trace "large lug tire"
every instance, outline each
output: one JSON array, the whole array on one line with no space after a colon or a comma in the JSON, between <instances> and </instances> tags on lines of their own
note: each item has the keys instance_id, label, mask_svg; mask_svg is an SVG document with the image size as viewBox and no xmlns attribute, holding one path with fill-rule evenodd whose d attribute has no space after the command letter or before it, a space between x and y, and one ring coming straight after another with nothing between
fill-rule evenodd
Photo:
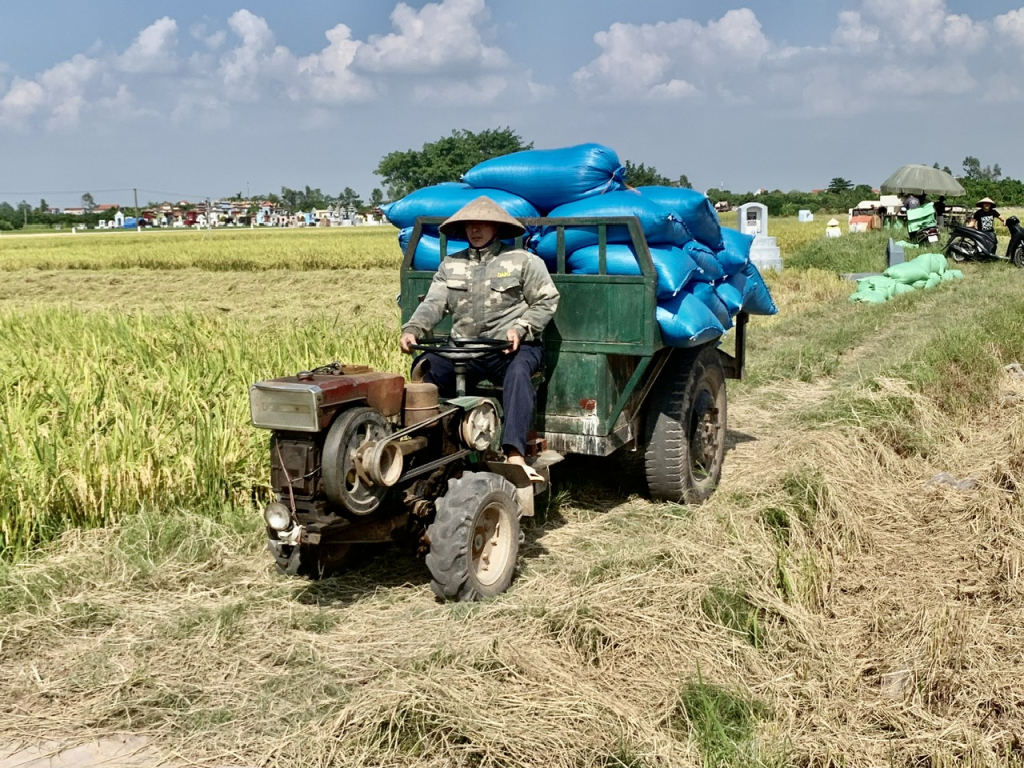
<instances>
[{"instance_id":1,"label":"large lug tire","mask_svg":"<svg viewBox=\"0 0 1024 768\"><path fill-rule=\"evenodd\" d=\"M334 575L343 569L351 560L354 550L351 544L338 543L331 545L286 545L272 538L268 539L268 547L274 558L276 570L282 575L297 576L312 580L316 580Z\"/></svg>"},{"instance_id":2,"label":"large lug tire","mask_svg":"<svg viewBox=\"0 0 1024 768\"><path fill-rule=\"evenodd\" d=\"M364 516L375 512L389 489L385 487L366 484L359 475L355 459L355 451L367 440L379 441L391 433L391 427L383 416L372 408L357 406L344 411L335 418L328 431L323 448L322 473L324 488L329 499L343 506L354 515Z\"/></svg>"},{"instance_id":3,"label":"large lug tire","mask_svg":"<svg viewBox=\"0 0 1024 768\"><path fill-rule=\"evenodd\" d=\"M474 472L449 480L448 492L436 502L436 515L426 534L431 545L425 561L433 578L431 588L441 600L473 601L503 593L511 583L515 572L521 539L520 510L514 485L499 475L487 472Z\"/></svg>"},{"instance_id":4,"label":"large lug tire","mask_svg":"<svg viewBox=\"0 0 1024 768\"><path fill-rule=\"evenodd\" d=\"M676 503L699 504L710 497L720 481L725 452L727 417L725 375L716 347L713 343L680 355L677 360L669 363L652 393L647 420L645 460L645 469L648 487L652 498Z\"/></svg>"}]
</instances>

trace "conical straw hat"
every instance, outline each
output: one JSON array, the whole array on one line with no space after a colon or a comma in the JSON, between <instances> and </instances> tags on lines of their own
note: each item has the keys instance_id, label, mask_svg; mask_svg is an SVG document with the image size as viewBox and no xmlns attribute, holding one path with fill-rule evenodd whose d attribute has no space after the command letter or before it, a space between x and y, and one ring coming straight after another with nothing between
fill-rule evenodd
<instances>
[{"instance_id":1,"label":"conical straw hat","mask_svg":"<svg viewBox=\"0 0 1024 768\"><path fill-rule=\"evenodd\" d=\"M829 227L839 226L839 221L834 218L832 218L827 222L826 226Z\"/></svg>"},{"instance_id":2,"label":"conical straw hat","mask_svg":"<svg viewBox=\"0 0 1024 768\"><path fill-rule=\"evenodd\" d=\"M988 203L994 206L995 205L995 201L988 197L985 197L975 205L980 206L985 203Z\"/></svg>"},{"instance_id":3,"label":"conical straw hat","mask_svg":"<svg viewBox=\"0 0 1024 768\"><path fill-rule=\"evenodd\" d=\"M440 232L450 238L465 239L465 223L471 221L482 221L495 223L498 227L497 239L509 239L524 235L525 227L496 203L486 196L481 196L468 203L439 226Z\"/></svg>"}]
</instances>

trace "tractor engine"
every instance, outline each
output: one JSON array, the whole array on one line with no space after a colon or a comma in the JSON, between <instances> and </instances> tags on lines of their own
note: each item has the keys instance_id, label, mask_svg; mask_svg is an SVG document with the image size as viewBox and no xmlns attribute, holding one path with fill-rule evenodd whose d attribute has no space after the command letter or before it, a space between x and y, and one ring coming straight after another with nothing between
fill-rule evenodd
<instances>
[{"instance_id":1,"label":"tractor engine","mask_svg":"<svg viewBox=\"0 0 1024 768\"><path fill-rule=\"evenodd\" d=\"M300 523L324 522L338 510L358 517L374 513L387 490L401 472L401 456L396 447L384 444L375 456L372 448L401 426L405 380L399 375L372 371L367 367L332 365L292 376L255 383L250 389L251 418L254 426L272 430L270 445L271 483L278 500L267 508L267 524L276 530L284 515Z\"/></svg>"}]
</instances>

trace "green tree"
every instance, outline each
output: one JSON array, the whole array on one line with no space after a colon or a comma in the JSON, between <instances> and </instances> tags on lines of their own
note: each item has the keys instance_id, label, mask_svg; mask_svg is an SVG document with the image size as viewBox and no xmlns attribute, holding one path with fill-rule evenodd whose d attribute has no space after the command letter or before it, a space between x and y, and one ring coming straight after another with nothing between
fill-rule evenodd
<instances>
[{"instance_id":1,"label":"green tree","mask_svg":"<svg viewBox=\"0 0 1024 768\"><path fill-rule=\"evenodd\" d=\"M987 181L998 181L1002 174L999 164L982 167L979 159L972 156L966 156L962 164L965 178L970 180Z\"/></svg>"},{"instance_id":2,"label":"green tree","mask_svg":"<svg viewBox=\"0 0 1024 768\"><path fill-rule=\"evenodd\" d=\"M685 174L682 174L673 186L681 188L692 189L692 185Z\"/></svg>"},{"instance_id":3,"label":"green tree","mask_svg":"<svg viewBox=\"0 0 1024 768\"><path fill-rule=\"evenodd\" d=\"M96 205L95 201L91 193L87 192L81 196L82 207L85 209L86 213L91 213L95 209Z\"/></svg>"},{"instance_id":4,"label":"green tree","mask_svg":"<svg viewBox=\"0 0 1024 768\"><path fill-rule=\"evenodd\" d=\"M369 200L370 207L375 209L381 206L384 202L384 196L382 190L379 188L374 188L371 193Z\"/></svg>"},{"instance_id":5,"label":"green tree","mask_svg":"<svg viewBox=\"0 0 1024 768\"><path fill-rule=\"evenodd\" d=\"M643 163L637 165L628 160L624 162L626 183L633 187L648 186L672 186L673 182L669 178L662 175L652 166L648 167Z\"/></svg>"},{"instance_id":6,"label":"green tree","mask_svg":"<svg viewBox=\"0 0 1024 768\"><path fill-rule=\"evenodd\" d=\"M338 202L344 211L353 210L357 210L363 207L363 202L355 191L350 187L346 187L338 197Z\"/></svg>"},{"instance_id":7,"label":"green tree","mask_svg":"<svg viewBox=\"0 0 1024 768\"><path fill-rule=\"evenodd\" d=\"M389 199L396 200L420 188L448 181L458 181L465 172L480 162L490 158L532 148L532 143L524 144L520 136L510 128L486 129L478 133L465 130L454 130L451 135L423 145L421 150L394 151L385 156L380 162L375 173L383 179Z\"/></svg>"},{"instance_id":8,"label":"green tree","mask_svg":"<svg viewBox=\"0 0 1024 768\"><path fill-rule=\"evenodd\" d=\"M841 193L853 188L853 183L849 180L842 177L834 177L830 182L828 186L827 191L831 193Z\"/></svg>"}]
</instances>

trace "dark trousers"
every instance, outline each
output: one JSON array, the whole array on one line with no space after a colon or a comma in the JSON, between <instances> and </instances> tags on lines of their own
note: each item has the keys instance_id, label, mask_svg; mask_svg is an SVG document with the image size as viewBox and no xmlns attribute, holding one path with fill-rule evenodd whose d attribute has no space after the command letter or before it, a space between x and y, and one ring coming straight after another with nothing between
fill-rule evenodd
<instances>
[{"instance_id":1,"label":"dark trousers","mask_svg":"<svg viewBox=\"0 0 1024 768\"><path fill-rule=\"evenodd\" d=\"M512 354L496 353L467 362L467 386L471 387L485 377L495 383L502 382L502 404L504 412L504 424L503 445L513 447L525 456L527 439L535 406L536 394L530 377L541 368L543 350L540 344L522 344L517 352ZM456 393L456 378L454 364L438 355L428 352L415 360L414 367L422 367L424 381L437 385L441 397L453 397Z\"/></svg>"}]
</instances>

